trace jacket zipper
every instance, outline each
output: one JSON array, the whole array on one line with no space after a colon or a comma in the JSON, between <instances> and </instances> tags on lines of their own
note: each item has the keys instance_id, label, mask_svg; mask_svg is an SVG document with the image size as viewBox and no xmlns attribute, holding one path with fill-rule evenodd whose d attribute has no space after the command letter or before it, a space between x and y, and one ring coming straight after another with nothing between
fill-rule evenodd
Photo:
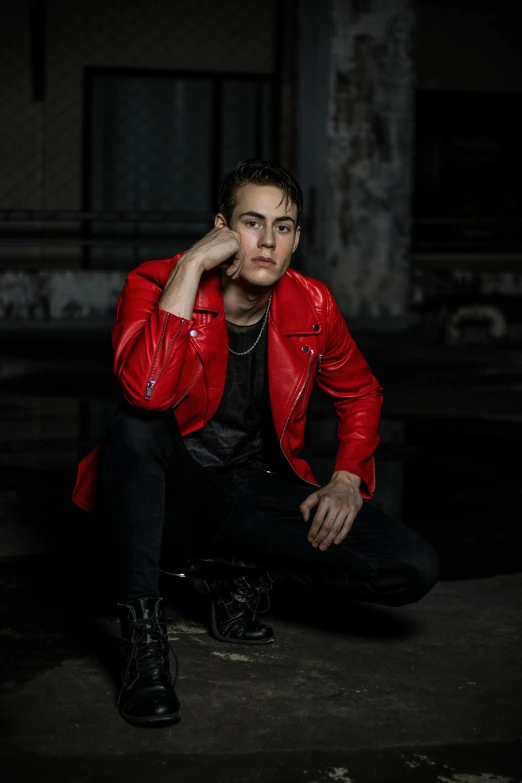
<instances>
[{"instance_id":1,"label":"jacket zipper","mask_svg":"<svg viewBox=\"0 0 522 783\"><path fill-rule=\"evenodd\" d=\"M309 371L303 388L299 394L303 394L303 399L304 397L304 392L307 386L311 373L311 368L313 364L313 350L311 357ZM317 369L317 374L321 373L321 368L322 354L318 354L316 359ZM304 398L303 400L303 405L301 408L299 415L303 412L304 405Z\"/></svg>"},{"instance_id":2,"label":"jacket zipper","mask_svg":"<svg viewBox=\"0 0 522 783\"><path fill-rule=\"evenodd\" d=\"M182 319L179 327L172 339L169 346L165 360L158 372L158 373L155 379L154 375L160 351L162 347L170 315L170 313L167 313L162 333L154 359L151 371L151 375L147 383L145 392L144 399L148 401L151 399L155 385L165 368L168 362L174 341L178 335L184 323L184 319Z\"/></svg>"},{"instance_id":3,"label":"jacket zipper","mask_svg":"<svg viewBox=\"0 0 522 783\"><path fill-rule=\"evenodd\" d=\"M186 397L189 393L193 386L200 372L202 364L200 363L193 379L188 388L179 400L175 402L172 406L172 408L177 407Z\"/></svg>"},{"instance_id":4,"label":"jacket zipper","mask_svg":"<svg viewBox=\"0 0 522 783\"><path fill-rule=\"evenodd\" d=\"M311 350L312 355L309 362L307 375L303 384L290 411L282 431L279 441L280 448L285 458L293 471L300 479L313 486L321 486L315 483L305 480L297 472L291 463L282 446L282 440L291 416L296 406L308 383L312 371L314 350Z\"/></svg>"}]
</instances>

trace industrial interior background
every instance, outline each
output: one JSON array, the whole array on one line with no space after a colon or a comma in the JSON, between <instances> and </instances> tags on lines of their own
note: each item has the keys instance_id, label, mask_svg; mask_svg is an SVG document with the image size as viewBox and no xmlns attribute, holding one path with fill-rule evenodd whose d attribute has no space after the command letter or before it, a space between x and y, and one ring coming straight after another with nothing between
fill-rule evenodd
<instances>
[{"instance_id":1,"label":"industrial interior background","mask_svg":"<svg viewBox=\"0 0 522 783\"><path fill-rule=\"evenodd\" d=\"M385 389L375 504L421 531L440 551L443 584L466 616L481 615L491 594L498 597L485 633L495 633L493 619L514 602L521 567L522 313L522 4L517 0L235 0L4 0L0 5L0 559L5 568L2 605L8 689L58 665L81 656L57 620L50 633L45 608L32 600L48 577L48 563L69 563L64 573L55 564L49 592L58 618L57 590L75 572L67 592L80 595L93 569L103 583L101 564L85 566L94 529L69 503L76 460L101 438L118 397L111 373L110 327L126 273L144 260L169 256L188 247L211 227L221 176L243 158L260 157L284 164L296 174L305 196L302 240L295 267L329 284L358 343ZM520 733L510 675L477 706L448 706L413 745L448 744L443 715L495 705L501 727L493 732L485 717L477 734L471 718L462 719L454 738L486 754L477 775L496 772L487 783L514 781L510 744ZM328 401L317 393L309 410L307 454L319 480L327 480L335 451L336 420ZM41 728L30 738L18 724L18 745L36 758L66 755L59 738L49 745ZM443 768L411 763L406 780L432 780ZM459 590L477 584L481 596L461 605ZM79 773L52 768L53 779L83 780ZM219 739L201 743L202 753L222 753ZM521 638L504 616L505 633L512 644ZM265 752L261 739L242 750ZM508 741L503 753L493 751L492 741ZM186 734L185 753L197 752ZM473 641L461 653L472 656Z\"/></svg>"}]
</instances>

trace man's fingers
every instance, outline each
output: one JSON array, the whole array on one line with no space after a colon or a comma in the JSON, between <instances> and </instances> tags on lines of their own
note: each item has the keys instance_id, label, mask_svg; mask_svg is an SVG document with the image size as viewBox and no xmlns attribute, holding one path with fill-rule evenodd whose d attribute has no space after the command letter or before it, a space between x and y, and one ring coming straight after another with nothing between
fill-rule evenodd
<instances>
[{"instance_id":1,"label":"man's fingers","mask_svg":"<svg viewBox=\"0 0 522 783\"><path fill-rule=\"evenodd\" d=\"M330 529L330 532L326 531L326 534L323 539L319 545L319 549L324 552L334 541L340 533L344 526L345 512L341 512L336 518Z\"/></svg>"},{"instance_id":2,"label":"man's fingers","mask_svg":"<svg viewBox=\"0 0 522 783\"><path fill-rule=\"evenodd\" d=\"M241 264L238 264L234 262L232 262L227 266L226 271L226 275L235 279L239 276L241 268Z\"/></svg>"},{"instance_id":3,"label":"man's fingers","mask_svg":"<svg viewBox=\"0 0 522 783\"><path fill-rule=\"evenodd\" d=\"M234 258L234 264L236 268L237 272L236 273L236 277L238 277L245 260L245 254L240 244L239 248Z\"/></svg>"},{"instance_id":4,"label":"man's fingers","mask_svg":"<svg viewBox=\"0 0 522 783\"><path fill-rule=\"evenodd\" d=\"M352 527L353 523L353 520L350 515L345 521L341 529L335 537L333 541L334 545L339 545L345 539Z\"/></svg>"},{"instance_id":5,"label":"man's fingers","mask_svg":"<svg viewBox=\"0 0 522 783\"><path fill-rule=\"evenodd\" d=\"M338 512L336 516L333 516L333 510L329 511L332 516L328 516L312 542L314 548L320 548L323 552L333 543L338 545L345 539L352 527L359 509L353 507L348 510L348 512L345 507Z\"/></svg>"},{"instance_id":6,"label":"man's fingers","mask_svg":"<svg viewBox=\"0 0 522 783\"><path fill-rule=\"evenodd\" d=\"M353 525L357 513L356 509L352 509L344 521L341 529L338 533L333 542L336 545L340 544L346 537L350 531Z\"/></svg>"},{"instance_id":7,"label":"man's fingers","mask_svg":"<svg viewBox=\"0 0 522 783\"><path fill-rule=\"evenodd\" d=\"M241 250L241 255L237 254L230 262L227 262L228 265L226 271L227 276L231 277L236 280L239 275L244 261L244 255Z\"/></svg>"},{"instance_id":8,"label":"man's fingers","mask_svg":"<svg viewBox=\"0 0 522 783\"><path fill-rule=\"evenodd\" d=\"M310 517L310 510L317 504L317 508L308 533L308 539L314 548L320 548L323 552L333 543L338 544L342 542L351 528L362 503L344 500L340 503L338 498L327 493L322 494L322 490L318 490L307 498L300 507L304 520L308 521Z\"/></svg>"},{"instance_id":9,"label":"man's fingers","mask_svg":"<svg viewBox=\"0 0 522 783\"><path fill-rule=\"evenodd\" d=\"M340 530L333 543L337 545L341 543L345 538L350 531L360 509L356 507L351 509L345 520L341 530Z\"/></svg>"},{"instance_id":10,"label":"man's fingers","mask_svg":"<svg viewBox=\"0 0 522 783\"><path fill-rule=\"evenodd\" d=\"M324 497L320 500L318 508L315 514L313 522L309 531L308 537L314 546L318 546L323 537L330 530L332 518L335 518L336 513L330 509L330 503L327 498ZM318 536L320 536L319 542L318 540ZM324 528L324 535L322 532Z\"/></svg>"},{"instance_id":11,"label":"man's fingers","mask_svg":"<svg viewBox=\"0 0 522 783\"><path fill-rule=\"evenodd\" d=\"M315 512L308 535L309 540L313 540L316 536L323 523L328 510L328 502L323 498L319 496L314 504L318 503L318 506ZM304 520L308 522L308 519Z\"/></svg>"},{"instance_id":12,"label":"man's fingers","mask_svg":"<svg viewBox=\"0 0 522 783\"><path fill-rule=\"evenodd\" d=\"M310 514L311 509L319 502L319 495L315 492L307 498L299 507L305 521L308 521Z\"/></svg>"},{"instance_id":13,"label":"man's fingers","mask_svg":"<svg viewBox=\"0 0 522 783\"><path fill-rule=\"evenodd\" d=\"M329 513L313 543L313 547L318 547L323 551L327 549L339 533L343 525L346 514L345 510L336 511L332 509Z\"/></svg>"}]
</instances>

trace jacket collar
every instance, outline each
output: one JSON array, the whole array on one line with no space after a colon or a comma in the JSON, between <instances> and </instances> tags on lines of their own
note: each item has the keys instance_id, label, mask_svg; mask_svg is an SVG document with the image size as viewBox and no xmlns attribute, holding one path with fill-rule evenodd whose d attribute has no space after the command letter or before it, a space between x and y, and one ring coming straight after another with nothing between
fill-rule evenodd
<instances>
[{"instance_id":1,"label":"jacket collar","mask_svg":"<svg viewBox=\"0 0 522 783\"><path fill-rule=\"evenodd\" d=\"M321 324L309 298L305 286L300 282L301 274L289 269L275 287L272 302L270 319L276 328L284 335L303 335L312 334L317 335L321 329Z\"/></svg>"},{"instance_id":2,"label":"jacket collar","mask_svg":"<svg viewBox=\"0 0 522 783\"><path fill-rule=\"evenodd\" d=\"M310 334L318 334L321 328L317 315L308 297L305 286L299 283L299 273L289 269L274 288L270 317L270 321L283 335ZM219 315L223 310L223 296L221 282L221 275L219 270L206 273L202 276L194 304L194 310L212 312Z\"/></svg>"}]
</instances>

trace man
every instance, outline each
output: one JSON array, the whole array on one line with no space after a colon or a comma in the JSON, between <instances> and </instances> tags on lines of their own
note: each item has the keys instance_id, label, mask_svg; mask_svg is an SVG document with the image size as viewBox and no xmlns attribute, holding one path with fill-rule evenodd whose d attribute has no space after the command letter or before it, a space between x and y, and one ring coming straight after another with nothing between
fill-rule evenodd
<instances>
[{"instance_id":1,"label":"man","mask_svg":"<svg viewBox=\"0 0 522 783\"><path fill-rule=\"evenodd\" d=\"M220 210L213 229L188 251L171 259L144 263L130 274L122 293L113 330L114 368L125 400L110 423L104 461L105 500L115 539L122 632L128 660L118 705L123 718L138 725L176 721L180 710L169 669L167 633L158 590L161 551L179 558L198 550L264 565L234 580L206 583L212 602L212 633L221 641L263 645L273 640L272 630L256 618L259 601L275 579L290 579L330 596L397 606L420 599L437 580L437 557L429 545L411 531L364 502L374 491L374 459L382 397L381 389L356 346L327 286L288 268L299 241L302 195L298 184L286 169L256 160L241 163L223 179ZM332 477L327 485L319 488L308 465L301 457L307 406L314 380L332 397L339 417L339 446ZM93 471L100 457L99 449L82 461L74 501L88 509L94 485Z\"/></svg>"}]
</instances>

